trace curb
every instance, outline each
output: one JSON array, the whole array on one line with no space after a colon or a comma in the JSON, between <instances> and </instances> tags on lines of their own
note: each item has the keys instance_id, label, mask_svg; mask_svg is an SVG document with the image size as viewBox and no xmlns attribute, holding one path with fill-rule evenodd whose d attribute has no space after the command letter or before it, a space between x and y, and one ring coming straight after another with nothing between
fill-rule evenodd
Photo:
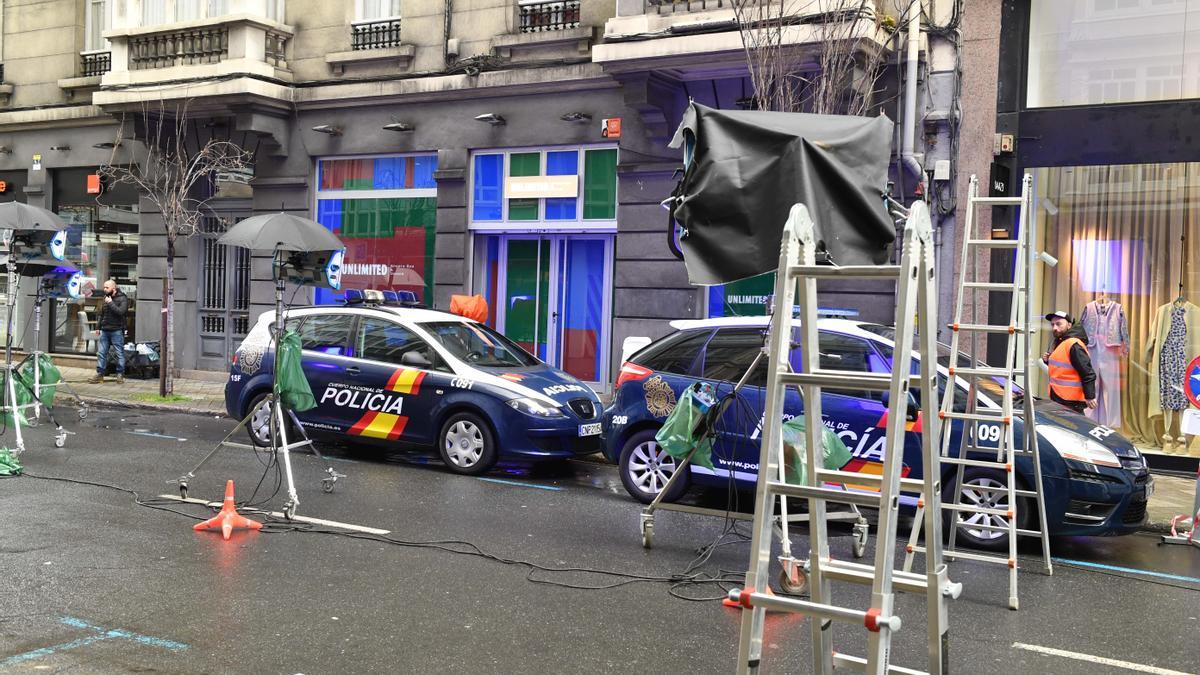
<instances>
[{"instance_id":1,"label":"curb","mask_svg":"<svg viewBox=\"0 0 1200 675\"><path fill-rule=\"evenodd\" d=\"M172 404L134 401L120 401L116 399L91 396L87 395L80 395L79 398L91 405L97 405L128 408L204 415L224 418L228 416L224 410L209 410Z\"/></svg>"}]
</instances>

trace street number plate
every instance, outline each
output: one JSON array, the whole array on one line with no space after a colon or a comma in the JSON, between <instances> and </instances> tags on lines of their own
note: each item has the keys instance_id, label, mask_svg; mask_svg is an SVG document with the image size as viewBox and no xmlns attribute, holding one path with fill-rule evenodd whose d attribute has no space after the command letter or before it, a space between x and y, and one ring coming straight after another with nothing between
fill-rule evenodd
<instances>
[{"instance_id":1,"label":"street number plate","mask_svg":"<svg viewBox=\"0 0 1200 675\"><path fill-rule=\"evenodd\" d=\"M579 426L579 436L584 437L600 435L601 433L602 427L601 423L591 423L589 424L584 424Z\"/></svg>"}]
</instances>

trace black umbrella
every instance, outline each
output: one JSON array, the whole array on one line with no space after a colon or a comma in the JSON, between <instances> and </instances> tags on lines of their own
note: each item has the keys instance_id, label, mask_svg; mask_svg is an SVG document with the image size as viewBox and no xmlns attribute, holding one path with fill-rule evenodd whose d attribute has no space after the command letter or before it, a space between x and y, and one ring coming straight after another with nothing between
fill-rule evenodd
<instances>
[{"instance_id":1,"label":"black umbrella","mask_svg":"<svg viewBox=\"0 0 1200 675\"><path fill-rule=\"evenodd\" d=\"M26 277L39 277L58 270L67 271L65 270L75 271L75 269L63 261L46 255L40 255L26 256L19 253L12 257L18 276ZM6 269L10 258L10 255L0 255L0 270Z\"/></svg>"},{"instance_id":2,"label":"black umbrella","mask_svg":"<svg viewBox=\"0 0 1200 675\"><path fill-rule=\"evenodd\" d=\"M68 225L58 216L48 210L18 202L7 202L0 205L0 230L49 231L59 231L67 229Z\"/></svg>"},{"instance_id":3,"label":"black umbrella","mask_svg":"<svg viewBox=\"0 0 1200 675\"><path fill-rule=\"evenodd\" d=\"M305 252L339 250L345 248L340 240L321 224L306 218L280 212L247 218L237 223L218 239L218 243L250 249L272 251L280 250Z\"/></svg>"}]
</instances>

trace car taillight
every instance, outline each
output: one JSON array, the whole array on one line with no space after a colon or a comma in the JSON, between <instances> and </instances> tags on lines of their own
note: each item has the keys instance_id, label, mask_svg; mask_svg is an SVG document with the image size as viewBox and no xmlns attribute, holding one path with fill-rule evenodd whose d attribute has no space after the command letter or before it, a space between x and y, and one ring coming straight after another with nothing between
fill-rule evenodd
<instances>
[{"instance_id":1,"label":"car taillight","mask_svg":"<svg viewBox=\"0 0 1200 675\"><path fill-rule=\"evenodd\" d=\"M655 371L630 362L624 362L621 367L613 389L618 389L626 382L643 380L651 375Z\"/></svg>"},{"instance_id":2,"label":"car taillight","mask_svg":"<svg viewBox=\"0 0 1200 675\"><path fill-rule=\"evenodd\" d=\"M238 363L238 353L239 352L235 351L232 358L231 362L231 366L235 368L237 367Z\"/></svg>"}]
</instances>

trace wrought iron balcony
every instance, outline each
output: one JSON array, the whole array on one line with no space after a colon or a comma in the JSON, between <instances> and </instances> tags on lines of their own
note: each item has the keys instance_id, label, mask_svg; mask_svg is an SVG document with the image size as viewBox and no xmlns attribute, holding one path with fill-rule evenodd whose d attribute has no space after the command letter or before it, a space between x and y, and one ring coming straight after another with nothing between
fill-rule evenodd
<instances>
[{"instance_id":1,"label":"wrought iron balcony","mask_svg":"<svg viewBox=\"0 0 1200 675\"><path fill-rule=\"evenodd\" d=\"M111 52L106 51L102 52L90 52L81 54L81 65L82 77L94 77L101 76L106 73L111 69Z\"/></svg>"},{"instance_id":2,"label":"wrought iron balcony","mask_svg":"<svg viewBox=\"0 0 1200 675\"><path fill-rule=\"evenodd\" d=\"M396 19L356 24L351 25L351 41L352 51L398 47L402 46L401 39L401 19Z\"/></svg>"},{"instance_id":3,"label":"wrought iron balcony","mask_svg":"<svg viewBox=\"0 0 1200 675\"><path fill-rule=\"evenodd\" d=\"M580 23L580 0L564 0L520 5L520 33L531 33L564 30L578 27Z\"/></svg>"},{"instance_id":4,"label":"wrought iron balcony","mask_svg":"<svg viewBox=\"0 0 1200 675\"><path fill-rule=\"evenodd\" d=\"M217 63L228 57L229 30L226 25L211 26L158 33L137 35L129 37L129 70L139 70L167 68L176 66Z\"/></svg>"}]
</instances>

